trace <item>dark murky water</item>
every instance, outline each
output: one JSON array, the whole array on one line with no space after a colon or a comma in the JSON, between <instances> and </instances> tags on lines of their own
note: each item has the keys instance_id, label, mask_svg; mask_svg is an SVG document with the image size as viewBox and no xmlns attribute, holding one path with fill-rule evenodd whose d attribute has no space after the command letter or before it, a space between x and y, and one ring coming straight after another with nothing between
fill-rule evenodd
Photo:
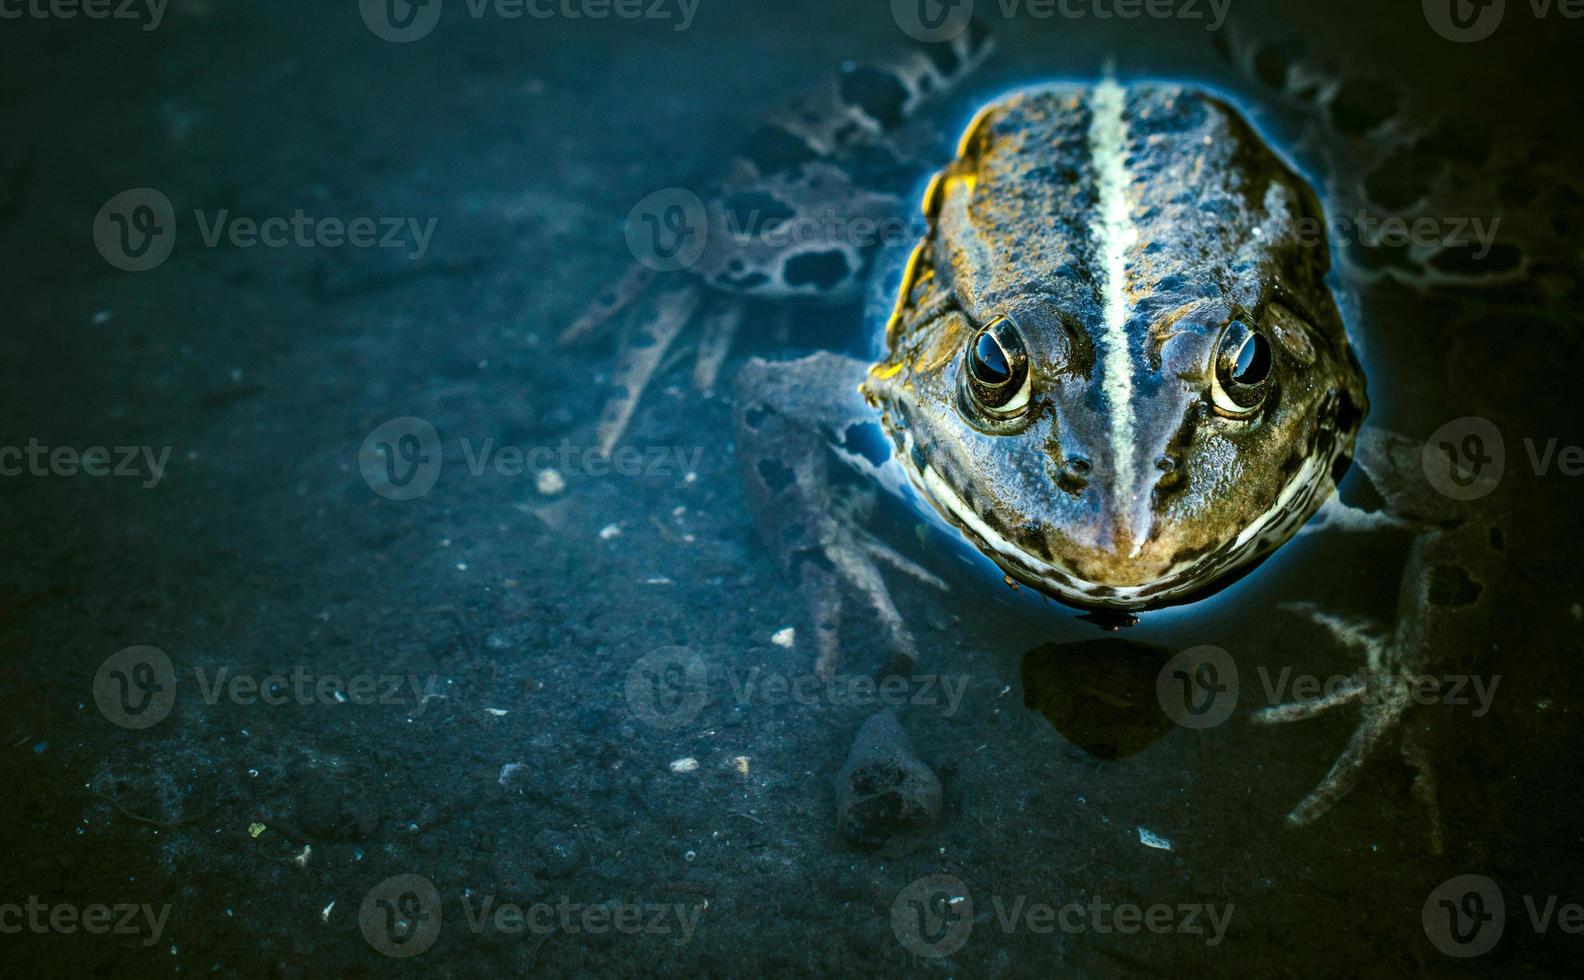
<instances>
[{"instance_id":1,"label":"dark murky water","mask_svg":"<svg viewBox=\"0 0 1584 980\"><path fill-rule=\"evenodd\" d=\"M1481 314L1460 296L1368 290L1358 318L1378 421L1420 437L1458 415L1490 417L1506 436L1509 575L1483 657L1445 669L1496 687L1487 705L1438 703L1409 714L1435 759L1444 846L1436 855L1409 768L1389 743L1343 803L1311 827L1282 821L1347 744L1355 711L1273 729L1249 720L1280 678L1348 675L1358 658L1283 604L1302 600L1389 622L1407 540L1394 534L1304 538L1219 597L1109 637L1065 610L1009 590L938 537L910 542L952 585L946 596L897 576L893 588L926 653L903 716L919 756L940 776L942 825L903 855L855 850L837 831L833 779L881 692L814 686L808 644L774 639L799 620L798 598L757 539L738 489L726 396L694 397L681 361L646 399L627 442L660 450L637 475L595 474L588 460L610 352L556 349L552 338L625 263L622 219L645 194L705 174L764 111L902 38L884 3L711 3L691 19L477 18L451 0L432 35L406 45L382 41L346 3L171 3L154 31L127 20L0 19L1 447L106 447L109 476L65 475L66 456L0 482L7 564L0 590L5 860L0 866L0 955L46 974L286 976L368 972L727 975L832 973L1005 975L1561 973L1580 962L1581 836L1579 480L1532 466L1521 440L1580 444L1577 318ZM1238 23L1303 37L1577 166L1581 23L1512 2L1496 36L1467 46L1441 40L1415 7L1362 1L1318 6L1233 4ZM1203 21L1105 18L995 21L1002 48L975 91L1100 72L1198 79L1225 89L1279 141L1296 130L1214 56ZM94 246L94 217L117 193L154 187L179 216L174 253L150 272L113 269ZM1156 696L1162 663L1199 645L1229 650L1243 683L1231 717L1206 729L1172 724ZM358 449L382 423L410 416L434 425L445 460L432 491L406 501L372 492ZM371 220L397 247L206 245L207 223L297 214ZM554 454L565 488L470 463L486 442ZM766 325L740 347L762 355L856 333L852 323L807 321L787 336ZM1454 959L1432 940L1442 896L1494 949ZM861 622L848 624L846 672L869 677L889 656ZM682 671L682 701L646 701L635 664ZM1449 879L1481 874L1505 901L1504 926L1488 891ZM887 513L897 541L909 543L911 518Z\"/></svg>"}]
</instances>

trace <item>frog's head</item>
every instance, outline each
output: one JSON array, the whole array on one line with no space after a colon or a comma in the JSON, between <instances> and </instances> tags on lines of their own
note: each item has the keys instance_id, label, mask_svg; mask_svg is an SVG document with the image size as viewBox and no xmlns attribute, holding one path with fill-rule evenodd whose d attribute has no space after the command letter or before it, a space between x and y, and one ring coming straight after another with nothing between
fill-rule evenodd
<instances>
[{"instance_id":1,"label":"frog's head","mask_svg":"<svg viewBox=\"0 0 1584 980\"><path fill-rule=\"evenodd\" d=\"M1345 468L1366 406L1363 378L1325 279L1330 255L1314 194L1228 106L1202 93L1169 86L1124 87L1107 82L1093 88L1049 87L1013 94L986 107L969 128L956 161L932 183L924 207L931 227L909 264L887 335L888 353L864 383L914 482L938 510L1011 576L1054 596L1089 608L1144 609L1186 600L1287 541L1324 500Z\"/></svg>"}]
</instances>

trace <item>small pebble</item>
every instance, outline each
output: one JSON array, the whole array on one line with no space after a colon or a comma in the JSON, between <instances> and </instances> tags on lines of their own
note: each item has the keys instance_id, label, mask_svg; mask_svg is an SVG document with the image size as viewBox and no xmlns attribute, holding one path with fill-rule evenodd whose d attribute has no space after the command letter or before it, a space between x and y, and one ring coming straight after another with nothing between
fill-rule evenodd
<instances>
[{"instance_id":1,"label":"small pebble","mask_svg":"<svg viewBox=\"0 0 1584 980\"><path fill-rule=\"evenodd\" d=\"M610 540L618 536L622 533L620 527L616 524L610 524L600 530L599 534L600 540Z\"/></svg>"},{"instance_id":2,"label":"small pebble","mask_svg":"<svg viewBox=\"0 0 1584 980\"><path fill-rule=\"evenodd\" d=\"M554 496L564 491L566 487L566 481L560 472L554 469L544 469L537 472L535 479L535 485L538 492L544 496Z\"/></svg>"},{"instance_id":3,"label":"small pebble","mask_svg":"<svg viewBox=\"0 0 1584 980\"><path fill-rule=\"evenodd\" d=\"M794 646L795 642L795 628L790 626L778 630L771 638L772 643L783 648L790 648Z\"/></svg>"},{"instance_id":4,"label":"small pebble","mask_svg":"<svg viewBox=\"0 0 1584 980\"><path fill-rule=\"evenodd\" d=\"M693 757L684 757L672 761L669 765L670 771L674 773L691 773L699 769L699 763L697 759Z\"/></svg>"}]
</instances>

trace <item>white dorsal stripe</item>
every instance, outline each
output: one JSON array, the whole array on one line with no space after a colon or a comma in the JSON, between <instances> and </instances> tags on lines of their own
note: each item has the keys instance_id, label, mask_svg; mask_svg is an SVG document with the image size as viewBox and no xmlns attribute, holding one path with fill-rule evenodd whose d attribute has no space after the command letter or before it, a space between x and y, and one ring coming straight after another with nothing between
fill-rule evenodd
<instances>
[{"instance_id":1,"label":"white dorsal stripe","mask_svg":"<svg viewBox=\"0 0 1584 980\"><path fill-rule=\"evenodd\" d=\"M1127 253L1138 237L1126 192L1131 180L1127 164L1126 89L1112 78L1105 78L1094 87L1091 99L1090 155L1096 172L1098 205L1092 229L1099 260L1099 273L1103 312L1101 379L1110 423L1109 439L1113 464L1112 487L1118 519L1129 520L1138 510L1133 499L1137 491L1133 469L1133 448L1136 442L1132 384L1132 369L1128 338ZM1135 556L1143 546L1149 527L1129 527Z\"/></svg>"}]
</instances>

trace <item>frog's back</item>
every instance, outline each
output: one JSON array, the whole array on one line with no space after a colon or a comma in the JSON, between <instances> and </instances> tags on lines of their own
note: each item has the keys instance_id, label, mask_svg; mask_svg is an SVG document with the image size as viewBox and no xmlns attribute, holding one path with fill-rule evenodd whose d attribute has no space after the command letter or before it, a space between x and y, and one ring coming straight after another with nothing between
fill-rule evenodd
<instances>
[{"instance_id":1,"label":"frog's back","mask_svg":"<svg viewBox=\"0 0 1584 980\"><path fill-rule=\"evenodd\" d=\"M1208 298L1251 309L1259 304L1269 268L1278 264L1296 290L1319 291L1330 265L1318 203L1310 189L1228 104L1204 90L1177 84L1057 84L1016 91L986 106L964 135L960 155L937 194L942 240L951 243L950 263L971 313L1002 307L1035 287L1082 320L1103 317L1104 298L1096 288L1096 270L1105 267L1107 245L1119 250L1125 270L1123 289L1131 307L1130 327L1145 329L1165 312ZM1106 213L1100 188L1109 179L1122 185L1125 214ZM944 194L952 180L967 194ZM1342 324L1334 320L1326 326L1340 335Z\"/></svg>"},{"instance_id":2,"label":"frog's back","mask_svg":"<svg viewBox=\"0 0 1584 980\"><path fill-rule=\"evenodd\" d=\"M1171 83L1122 84L1108 79L1091 86L1050 85L1009 93L984 107L964 134L956 157L930 186L924 207L929 226L913 255L886 330L887 353L868 384L926 497L1012 576L1080 605L1139 609L1182 600L1228 579L1287 540L1329 494L1346 463L1368 401L1327 279L1329 248L1314 192L1234 110L1209 92Z\"/></svg>"}]
</instances>

